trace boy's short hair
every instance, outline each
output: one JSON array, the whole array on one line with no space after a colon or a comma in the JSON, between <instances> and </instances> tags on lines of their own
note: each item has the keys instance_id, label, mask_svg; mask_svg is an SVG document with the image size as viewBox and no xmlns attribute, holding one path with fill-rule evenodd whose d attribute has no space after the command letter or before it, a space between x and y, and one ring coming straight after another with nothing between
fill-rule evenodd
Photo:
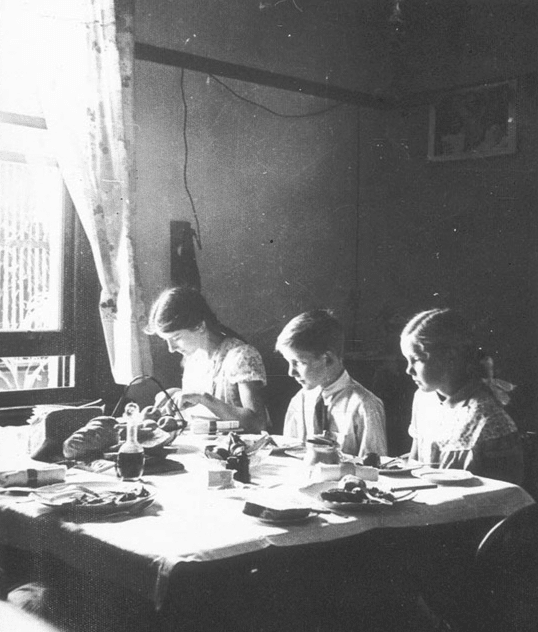
<instances>
[{"instance_id":1,"label":"boy's short hair","mask_svg":"<svg viewBox=\"0 0 538 632\"><path fill-rule=\"evenodd\" d=\"M300 314L287 323L279 335L276 342L276 350L281 351L284 347L312 353L319 356L326 352L331 351L340 358L343 356L344 340L343 326L330 309L317 309Z\"/></svg>"}]
</instances>

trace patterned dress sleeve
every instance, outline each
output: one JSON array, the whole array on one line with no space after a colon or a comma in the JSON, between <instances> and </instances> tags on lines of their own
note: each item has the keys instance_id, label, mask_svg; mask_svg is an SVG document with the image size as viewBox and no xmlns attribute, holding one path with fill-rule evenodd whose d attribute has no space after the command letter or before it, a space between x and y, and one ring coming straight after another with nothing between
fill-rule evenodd
<instances>
[{"instance_id":1,"label":"patterned dress sleeve","mask_svg":"<svg viewBox=\"0 0 538 632\"><path fill-rule=\"evenodd\" d=\"M260 354L253 346L244 344L231 349L228 353L225 359L224 365L226 376L230 383L235 384L249 382L260 382L265 386L267 381L265 368Z\"/></svg>"},{"instance_id":2,"label":"patterned dress sleeve","mask_svg":"<svg viewBox=\"0 0 538 632\"><path fill-rule=\"evenodd\" d=\"M474 474L517 484L521 484L524 476L524 467L523 446L518 432L513 433L479 442L474 448L472 462L468 467Z\"/></svg>"}]
</instances>

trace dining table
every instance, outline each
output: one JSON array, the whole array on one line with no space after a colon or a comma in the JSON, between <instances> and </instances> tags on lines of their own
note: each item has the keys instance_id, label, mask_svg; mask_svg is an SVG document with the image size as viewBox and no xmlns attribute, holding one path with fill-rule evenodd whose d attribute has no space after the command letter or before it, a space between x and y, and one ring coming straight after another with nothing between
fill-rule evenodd
<instances>
[{"instance_id":1,"label":"dining table","mask_svg":"<svg viewBox=\"0 0 538 632\"><path fill-rule=\"evenodd\" d=\"M290 559L296 567L308 557L311 569L319 568L313 561L325 551L347 550L360 551L367 534L375 534L379 543L397 533L417 533L416 540L421 547L425 529L429 533L439 527L485 521L490 524L534 502L531 496L519 486L496 480L477 477L450 484L429 484L413 472L380 474L377 484L403 500L390 505L372 505L340 509L321 500L320 490L337 486L337 481L312 479L314 470L290 450L276 450L251 463L249 483L233 481L229 487L210 486L220 465L207 457L205 448L215 442L215 437L183 433L166 449L165 462L172 467L148 467L141 482L151 493L151 502L141 507L139 511L72 516L40 501L37 494L22 495L0 494L0 543L19 549L49 555L80 571L110 582L138 595L144 595L158 611L173 612L176 618L185 609L191 608L195 588L205 590L205 601L195 607L212 609L211 589L219 582L226 583L225 595L235 595L234 607L241 607L241 590L269 570L274 575L272 587L282 582ZM262 502L269 496L285 498L287 503L312 509L303 520L271 523L243 512L247 503ZM116 482L116 470L112 468L73 468L67 471L65 483L82 484ZM264 584L260 600L266 599L268 587Z\"/></svg>"}]
</instances>

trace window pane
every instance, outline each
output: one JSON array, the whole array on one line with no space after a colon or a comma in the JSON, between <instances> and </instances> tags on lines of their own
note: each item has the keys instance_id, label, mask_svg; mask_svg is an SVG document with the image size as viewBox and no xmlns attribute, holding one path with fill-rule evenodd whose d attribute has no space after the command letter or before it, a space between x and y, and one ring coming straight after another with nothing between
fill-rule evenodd
<instances>
[{"instance_id":1,"label":"window pane","mask_svg":"<svg viewBox=\"0 0 538 632\"><path fill-rule=\"evenodd\" d=\"M0 358L0 391L16 391L74 387L75 361L74 355L66 356L22 357L8 357Z\"/></svg>"},{"instance_id":2,"label":"window pane","mask_svg":"<svg viewBox=\"0 0 538 632\"><path fill-rule=\"evenodd\" d=\"M0 189L2 193L0 200L0 331L55 331L61 329L63 233L63 184L57 167L36 162L18 162L14 160L3 160L0 153Z\"/></svg>"}]
</instances>

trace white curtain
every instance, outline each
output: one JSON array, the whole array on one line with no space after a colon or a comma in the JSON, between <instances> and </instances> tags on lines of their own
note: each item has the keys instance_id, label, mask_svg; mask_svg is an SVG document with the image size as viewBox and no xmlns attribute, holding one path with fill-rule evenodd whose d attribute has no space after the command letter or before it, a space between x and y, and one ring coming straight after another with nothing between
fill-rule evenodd
<instances>
[{"instance_id":1,"label":"white curtain","mask_svg":"<svg viewBox=\"0 0 538 632\"><path fill-rule=\"evenodd\" d=\"M133 126L134 0L30 0L35 12L34 35L38 42L39 85L44 115L61 172L91 245L101 285L100 313L113 375L117 384L128 384L136 375L152 373L149 340L142 330L146 323L145 309L140 296L133 248L132 227L136 215L135 202L134 130Z\"/></svg>"}]
</instances>

